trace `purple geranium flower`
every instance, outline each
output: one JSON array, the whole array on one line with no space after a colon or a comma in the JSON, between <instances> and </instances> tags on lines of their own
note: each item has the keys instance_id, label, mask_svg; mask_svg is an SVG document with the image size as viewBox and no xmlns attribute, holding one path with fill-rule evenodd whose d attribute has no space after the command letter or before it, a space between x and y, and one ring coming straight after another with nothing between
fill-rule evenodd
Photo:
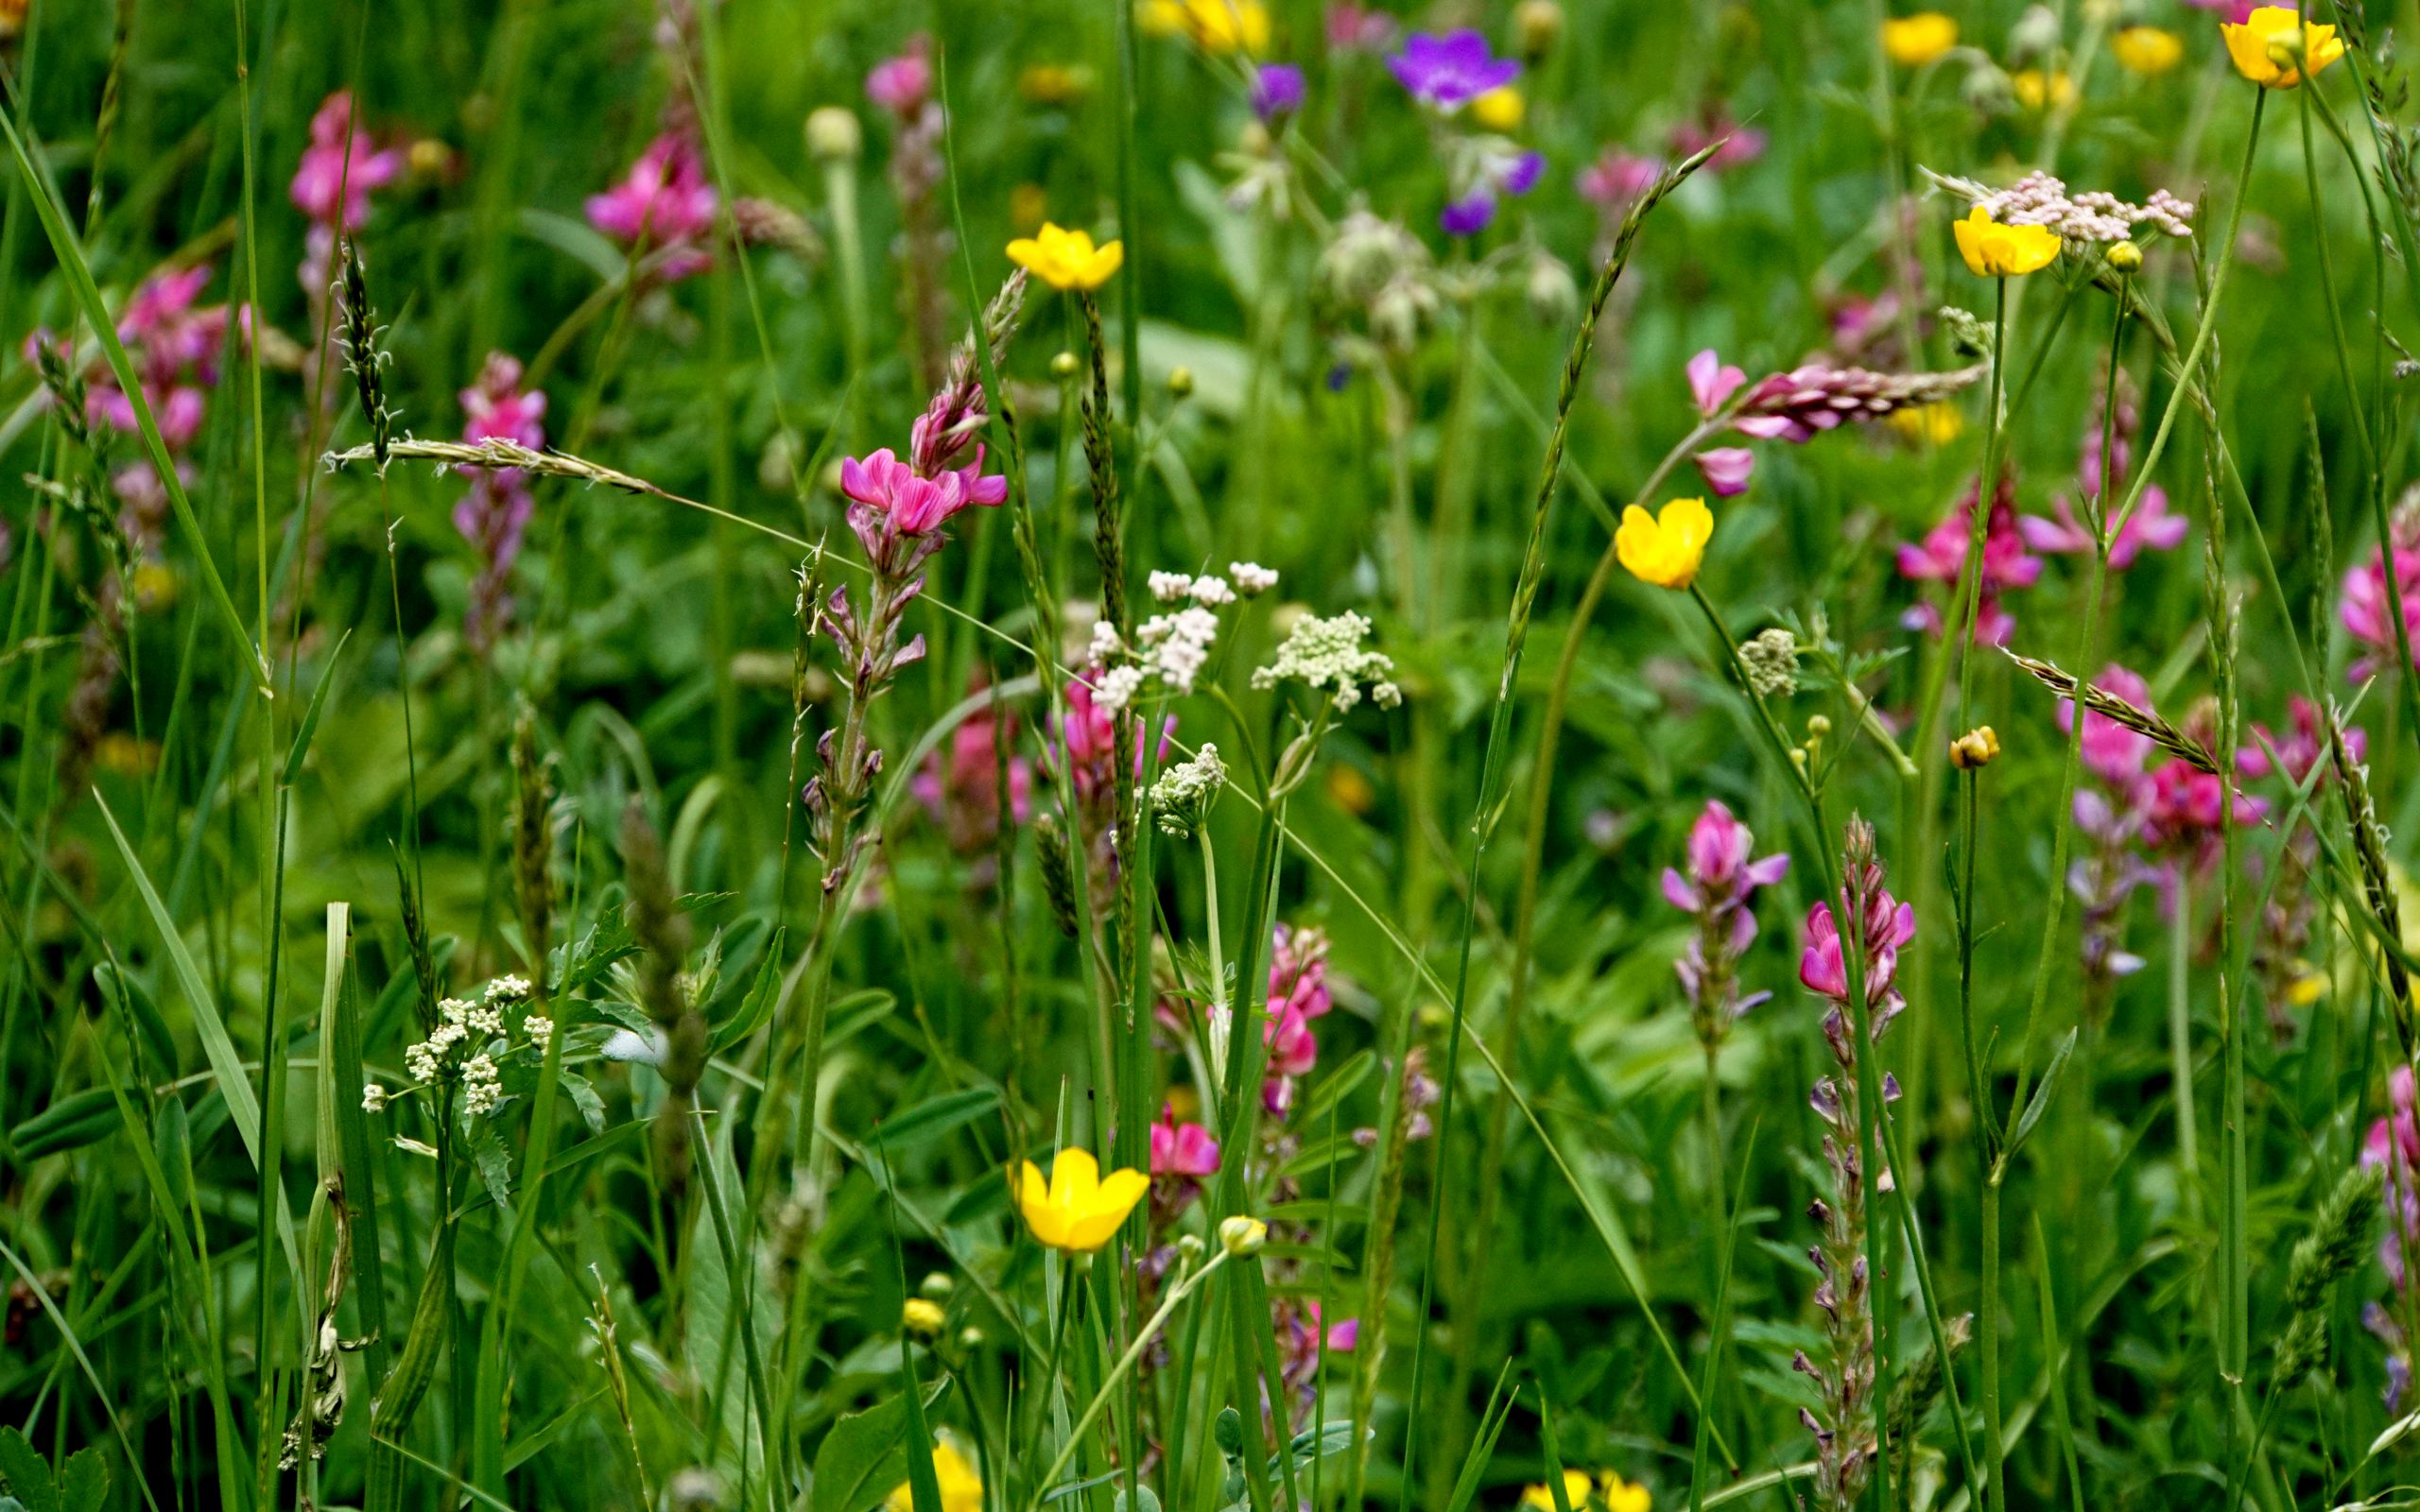
<instances>
[{"instance_id":1,"label":"purple geranium flower","mask_svg":"<svg viewBox=\"0 0 2420 1512\"><path fill-rule=\"evenodd\" d=\"M1263 123L1270 123L1300 109L1305 96L1305 76L1298 66L1281 63L1269 63L1259 67L1251 94L1251 105Z\"/></svg>"},{"instance_id":2,"label":"purple geranium flower","mask_svg":"<svg viewBox=\"0 0 2420 1512\"><path fill-rule=\"evenodd\" d=\"M1406 40L1403 51L1388 60L1391 67L1403 86L1416 97L1448 113L1481 94L1510 84L1521 73L1521 64L1515 60L1495 58L1481 33L1465 27L1443 38L1415 32Z\"/></svg>"}]
</instances>

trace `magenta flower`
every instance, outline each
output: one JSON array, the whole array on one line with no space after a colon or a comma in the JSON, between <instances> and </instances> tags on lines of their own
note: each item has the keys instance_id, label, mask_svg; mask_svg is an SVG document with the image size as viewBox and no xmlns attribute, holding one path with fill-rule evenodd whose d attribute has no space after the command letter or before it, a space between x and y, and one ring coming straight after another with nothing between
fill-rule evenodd
<instances>
[{"instance_id":1,"label":"magenta flower","mask_svg":"<svg viewBox=\"0 0 2420 1512\"><path fill-rule=\"evenodd\" d=\"M1608 146L1595 163L1582 173L1578 181L1579 194L1606 213L1622 211L1647 192L1660 176L1663 166L1659 161Z\"/></svg>"},{"instance_id":2,"label":"magenta flower","mask_svg":"<svg viewBox=\"0 0 2420 1512\"><path fill-rule=\"evenodd\" d=\"M890 530L901 536L922 536L935 529L969 506L995 507L1006 499L1006 478L979 476L980 456L964 470L945 472L933 479L921 476L886 447L862 459L844 458L841 467L841 490L848 498L886 518Z\"/></svg>"},{"instance_id":3,"label":"magenta flower","mask_svg":"<svg viewBox=\"0 0 2420 1512\"><path fill-rule=\"evenodd\" d=\"M1295 928L1280 923L1273 931L1263 1039L1269 1049L1268 1075L1263 1084L1263 1106L1272 1116L1283 1117L1290 1109L1295 1080L1315 1067L1318 1046L1310 1023L1329 1012L1333 1005L1326 980L1327 939L1322 931Z\"/></svg>"},{"instance_id":4,"label":"magenta flower","mask_svg":"<svg viewBox=\"0 0 2420 1512\"><path fill-rule=\"evenodd\" d=\"M2269 751L2273 750L2285 780L2300 788L2315 766L2330 759L2330 750L2316 704L2298 693L2288 698L2292 729L2282 736L2264 724L2256 723L2253 728L2259 739L2237 752L2237 770L2247 779L2264 778L2274 770ZM2357 764L2366 759L2366 733L2359 727L2347 727L2342 733L2348 757Z\"/></svg>"},{"instance_id":5,"label":"magenta flower","mask_svg":"<svg viewBox=\"0 0 2420 1512\"><path fill-rule=\"evenodd\" d=\"M1331 1352L1350 1352L1357 1347L1358 1318L1348 1318L1324 1327L1324 1343ZM1316 1299L1306 1305L1306 1314L1309 1327L1317 1331L1322 1323L1322 1308Z\"/></svg>"},{"instance_id":6,"label":"magenta flower","mask_svg":"<svg viewBox=\"0 0 2420 1512\"><path fill-rule=\"evenodd\" d=\"M1393 42L1398 28L1394 17L1375 7L1360 5L1355 0L1335 0L1324 11L1324 29L1327 44L1332 51L1380 53Z\"/></svg>"},{"instance_id":7,"label":"magenta flower","mask_svg":"<svg viewBox=\"0 0 2420 1512\"><path fill-rule=\"evenodd\" d=\"M1442 38L1418 32L1406 39L1403 51L1388 60L1391 69L1410 94L1443 112L1451 113L1479 95L1512 83L1522 71L1518 60L1495 58L1481 33L1465 27Z\"/></svg>"},{"instance_id":8,"label":"magenta flower","mask_svg":"<svg viewBox=\"0 0 2420 1512\"><path fill-rule=\"evenodd\" d=\"M2391 662L2396 651L2393 615L2400 613L2416 664L2420 662L2420 516L2399 509L2390 530L2394 581L2390 592L2384 552L2375 552L2344 576L2339 613L2345 629L2374 653L2358 659L2347 671L2353 681L2364 680Z\"/></svg>"},{"instance_id":9,"label":"magenta flower","mask_svg":"<svg viewBox=\"0 0 2420 1512\"><path fill-rule=\"evenodd\" d=\"M867 76L865 86L867 95L873 103L889 111L904 122L913 120L932 94L933 73L929 59L929 39L921 34L911 38L903 53L875 65Z\"/></svg>"},{"instance_id":10,"label":"magenta flower","mask_svg":"<svg viewBox=\"0 0 2420 1512\"><path fill-rule=\"evenodd\" d=\"M1700 352L1687 362L1685 371L1695 404L1702 417L1712 418L1746 381L1742 369L1722 363L1715 350L1710 348Z\"/></svg>"},{"instance_id":11,"label":"magenta flower","mask_svg":"<svg viewBox=\"0 0 2420 1512\"><path fill-rule=\"evenodd\" d=\"M710 232L718 205L717 191L707 180L696 146L683 134L666 131L649 143L618 184L585 200L586 218L601 232L631 247L683 250L666 257L658 272L668 281L689 277L709 266L710 254L697 244Z\"/></svg>"},{"instance_id":12,"label":"magenta flower","mask_svg":"<svg viewBox=\"0 0 2420 1512\"><path fill-rule=\"evenodd\" d=\"M2185 516L2169 514L2166 492L2156 486L2147 487L2136 507L2112 541L2108 564L2112 570L2124 571L2145 548L2164 551L2172 549L2186 538L2190 523ZM2090 555L2095 549L2095 537L2077 517L2064 493L2051 501L2056 519L2031 515L2022 516L2018 523L2026 543L2035 551L2063 555Z\"/></svg>"},{"instance_id":13,"label":"magenta flower","mask_svg":"<svg viewBox=\"0 0 2420 1512\"><path fill-rule=\"evenodd\" d=\"M1710 800L1691 828L1686 848L1687 875L1668 867L1661 876L1663 896L1673 906L1697 918L1699 928L1674 970L1690 1000L1693 1022L1703 1042L1717 1045L1731 1023L1771 996L1765 992L1739 994L1736 966L1759 933L1752 903L1756 889L1775 884L1788 872L1789 861L1786 852L1752 859L1754 834L1719 800Z\"/></svg>"},{"instance_id":14,"label":"magenta flower","mask_svg":"<svg viewBox=\"0 0 2420 1512\"><path fill-rule=\"evenodd\" d=\"M1769 139L1763 130L1739 126L1720 104L1710 106L1700 121L1684 123L1674 128L1668 138L1675 157L1685 158L1715 143L1721 142L1703 165L1704 172L1717 173L1754 163L1763 155Z\"/></svg>"},{"instance_id":15,"label":"magenta flower","mask_svg":"<svg viewBox=\"0 0 2420 1512\"><path fill-rule=\"evenodd\" d=\"M1980 576L1980 594L1973 634L1976 644L2006 644L2015 621L2001 604L2004 593L2032 586L2042 571L2041 559L2031 556L2014 518L2013 480L2004 475L1986 524ZM1938 581L1948 585L1953 594L1961 590L1979 484L1960 506L1916 543L1901 543L1896 558L1899 574L1911 581ZM1940 608L1922 601L1903 614L1902 626L1938 635L1945 629Z\"/></svg>"},{"instance_id":16,"label":"magenta flower","mask_svg":"<svg viewBox=\"0 0 2420 1512\"><path fill-rule=\"evenodd\" d=\"M2219 858L2226 812L2226 783L2178 756L2164 763L2152 773L2143 829L2144 840L2155 850L2176 853L2205 868ZM2233 800L2233 820L2238 826L2256 825L2265 820L2269 806L2263 799L2238 792Z\"/></svg>"},{"instance_id":17,"label":"magenta flower","mask_svg":"<svg viewBox=\"0 0 2420 1512\"><path fill-rule=\"evenodd\" d=\"M340 90L327 96L309 123L309 139L288 190L293 204L317 225L352 232L366 222L371 193L390 183L401 174L405 160L399 151L372 147L368 131L354 120L351 93Z\"/></svg>"},{"instance_id":18,"label":"magenta flower","mask_svg":"<svg viewBox=\"0 0 2420 1512\"><path fill-rule=\"evenodd\" d=\"M478 551L482 569L473 583L465 617L464 637L475 652L487 652L510 618L512 603L507 588L535 506L526 476L519 469L458 468L470 480L470 490L452 513L456 528ZM476 385L458 395L466 417L463 438L472 444L494 437L533 450L544 446L543 418L547 404L544 391L523 391L521 363L501 352L489 355Z\"/></svg>"},{"instance_id":19,"label":"magenta flower","mask_svg":"<svg viewBox=\"0 0 2420 1512\"><path fill-rule=\"evenodd\" d=\"M995 717L988 709L965 719L952 734L946 752L936 749L911 782L910 791L945 833L954 851L976 860L977 881L990 879L995 871L995 848L1002 819L1000 747L1005 743L1014 751L1017 721L1007 712ZM1023 755L1011 754L1007 762L1007 815L1010 822L1022 826L1031 815L1032 764Z\"/></svg>"},{"instance_id":20,"label":"magenta flower","mask_svg":"<svg viewBox=\"0 0 2420 1512\"><path fill-rule=\"evenodd\" d=\"M1150 1172L1154 1177L1172 1177L1200 1179L1216 1174L1219 1166L1220 1147L1201 1124L1177 1122L1172 1107L1164 1104L1163 1119L1151 1126L1150 1133Z\"/></svg>"},{"instance_id":21,"label":"magenta flower","mask_svg":"<svg viewBox=\"0 0 2420 1512\"><path fill-rule=\"evenodd\" d=\"M1741 493L1748 488L1754 465L1754 454L1745 447L1710 449L1695 455L1693 460L1708 488L1716 496L1728 497Z\"/></svg>"},{"instance_id":22,"label":"magenta flower","mask_svg":"<svg viewBox=\"0 0 2420 1512\"><path fill-rule=\"evenodd\" d=\"M1915 937L1916 920L1912 905L1894 900L1877 882L1865 891L1861 936L1866 997L1875 1013L1875 1034L1905 1005L1894 985L1898 953ZM1818 902L1812 906L1806 920L1806 942L1799 969L1802 985L1845 1008L1849 1000L1850 987L1839 926L1832 904Z\"/></svg>"},{"instance_id":23,"label":"magenta flower","mask_svg":"<svg viewBox=\"0 0 2420 1512\"><path fill-rule=\"evenodd\" d=\"M2085 711L2081 750L2082 765L2098 780L2120 793L2132 794L2143 776L2145 763L2154 746L2150 737L2095 712ZM2141 676L2119 664L2110 663L2093 679L2096 686L2138 709L2149 711L2152 707L2149 684ZM2072 730L2075 714L2073 702L2062 701L2056 716L2062 731Z\"/></svg>"}]
</instances>

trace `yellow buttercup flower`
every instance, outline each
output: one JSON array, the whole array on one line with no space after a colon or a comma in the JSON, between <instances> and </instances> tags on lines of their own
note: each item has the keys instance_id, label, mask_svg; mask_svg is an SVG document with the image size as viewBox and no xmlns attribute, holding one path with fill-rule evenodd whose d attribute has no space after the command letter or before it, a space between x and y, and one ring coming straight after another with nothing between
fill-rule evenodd
<instances>
[{"instance_id":1,"label":"yellow buttercup flower","mask_svg":"<svg viewBox=\"0 0 2420 1512\"><path fill-rule=\"evenodd\" d=\"M942 1512L982 1512L984 1499L982 1480L974 1464L946 1436L937 1439L931 1457L940 1494ZM912 1512L913 1503L909 1485L903 1482L886 1498L887 1512Z\"/></svg>"},{"instance_id":2,"label":"yellow buttercup flower","mask_svg":"<svg viewBox=\"0 0 2420 1512\"><path fill-rule=\"evenodd\" d=\"M1643 1485L1627 1482L1614 1470L1601 1471L1599 1486L1599 1496L1606 1512L1651 1512L1651 1501L1650 1494Z\"/></svg>"},{"instance_id":3,"label":"yellow buttercup flower","mask_svg":"<svg viewBox=\"0 0 2420 1512\"><path fill-rule=\"evenodd\" d=\"M1586 1507L1592 1487L1590 1479L1583 1471L1567 1469L1563 1472L1564 1502L1573 1512L1581 1512ZM1529 1486L1521 1495L1520 1505L1537 1512L1558 1512L1550 1485L1540 1483Z\"/></svg>"},{"instance_id":4,"label":"yellow buttercup flower","mask_svg":"<svg viewBox=\"0 0 2420 1512\"><path fill-rule=\"evenodd\" d=\"M920 1297L908 1299L903 1305L902 1325L906 1331L928 1338L937 1335L945 1324L946 1315L943 1308L934 1300Z\"/></svg>"},{"instance_id":5,"label":"yellow buttercup flower","mask_svg":"<svg viewBox=\"0 0 2420 1512\"><path fill-rule=\"evenodd\" d=\"M2111 51L2121 66L2139 76L2153 77L2169 72L2182 60L2185 49L2183 40L2175 33L2156 26L2136 26L2121 28L2111 39Z\"/></svg>"},{"instance_id":6,"label":"yellow buttercup flower","mask_svg":"<svg viewBox=\"0 0 2420 1512\"><path fill-rule=\"evenodd\" d=\"M2306 73L2317 74L2342 57L2345 48L2333 25L2307 23L2297 11L2283 7L2266 6L2254 9L2243 24L2221 24L2221 34L2233 63L2242 77L2266 88L2292 88L2300 85Z\"/></svg>"},{"instance_id":7,"label":"yellow buttercup flower","mask_svg":"<svg viewBox=\"0 0 2420 1512\"><path fill-rule=\"evenodd\" d=\"M1959 26L1953 18L1934 10L1884 21L1882 27L1882 43L1891 61L1906 67L1917 67L1934 61L1951 50L1959 41Z\"/></svg>"},{"instance_id":8,"label":"yellow buttercup flower","mask_svg":"<svg viewBox=\"0 0 2420 1512\"><path fill-rule=\"evenodd\" d=\"M1079 1147L1059 1151L1047 1184L1033 1162L1024 1162L1016 1192L1020 1211L1035 1238L1046 1246L1071 1253L1092 1254L1106 1245L1149 1188L1149 1177L1137 1170L1118 1170L1102 1178L1094 1156Z\"/></svg>"},{"instance_id":9,"label":"yellow buttercup flower","mask_svg":"<svg viewBox=\"0 0 2420 1512\"><path fill-rule=\"evenodd\" d=\"M1141 9L1140 21L1146 30L1164 35L1184 35L1209 53L1227 54L1241 51L1255 54L1265 51L1270 35L1268 9L1259 0L1147 0Z\"/></svg>"},{"instance_id":10,"label":"yellow buttercup flower","mask_svg":"<svg viewBox=\"0 0 2420 1512\"><path fill-rule=\"evenodd\" d=\"M1962 433L1962 416L1955 406L1947 403L1936 402L1893 410L1886 418L1886 424L1907 439L1917 444L1938 446L1946 444Z\"/></svg>"},{"instance_id":11,"label":"yellow buttercup flower","mask_svg":"<svg viewBox=\"0 0 2420 1512\"><path fill-rule=\"evenodd\" d=\"M1046 221L1032 238L1018 238L1009 243L1006 251L1011 260L1059 290L1096 290L1113 275L1122 264L1122 242L1114 240L1097 248L1087 232L1066 230Z\"/></svg>"},{"instance_id":12,"label":"yellow buttercup flower","mask_svg":"<svg viewBox=\"0 0 2420 1512\"><path fill-rule=\"evenodd\" d=\"M2065 107L2072 104L2077 97L2075 86L2070 76L2065 70L2048 74L2037 69L2025 69L2011 75L2011 92L2018 103L2027 110L2038 112L2052 106Z\"/></svg>"},{"instance_id":13,"label":"yellow buttercup flower","mask_svg":"<svg viewBox=\"0 0 2420 1512\"><path fill-rule=\"evenodd\" d=\"M1641 580L1653 585L1676 590L1688 588L1700 568L1714 526L1713 516L1702 498L1685 498L1668 501L1655 517L1634 504L1626 508L1615 539L1620 565Z\"/></svg>"},{"instance_id":14,"label":"yellow buttercup flower","mask_svg":"<svg viewBox=\"0 0 2420 1512\"><path fill-rule=\"evenodd\" d=\"M2326 975L2307 962L2297 961L2287 985L2286 995L2289 1004L2298 1007L2308 1007L2326 992L2329 984Z\"/></svg>"},{"instance_id":15,"label":"yellow buttercup flower","mask_svg":"<svg viewBox=\"0 0 2420 1512\"><path fill-rule=\"evenodd\" d=\"M1959 249L1970 271L1980 277L1999 278L2027 275L2048 266L2057 257L2061 245L2059 236L2046 227L2027 225L2003 225L1996 221L1988 209L1978 204L1965 220L1954 223L1954 233Z\"/></svg>"},{"instance_id":16,"label":"yellow buttercup flower","mask_svg":"<svg viewBox=\"0 0 2420 1512\"><path fill-rule=\"evenodd\" d=\"M1472 119L1489 130L1508 133L1520 128L1526 112L1526 102L1519 90L1507 86L1485 92L1471 101Z\"/></svg>"}]
</instances>

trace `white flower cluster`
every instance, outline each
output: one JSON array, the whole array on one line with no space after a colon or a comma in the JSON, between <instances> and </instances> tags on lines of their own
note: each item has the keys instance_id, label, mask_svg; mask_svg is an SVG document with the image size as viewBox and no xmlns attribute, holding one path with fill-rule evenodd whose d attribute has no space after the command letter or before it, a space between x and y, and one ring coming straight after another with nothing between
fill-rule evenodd
<instances>
[{"instance_id":1,"label":"white flower cluster","mask_svg":"<svg viewBox=\"0 0 2420 1512\"><path fill-rule=\"evenodd\" d=\"M1230 576L1152 571L1147 582L1154 601L1171 608L1135 627L1133 647L1126 646L1114 627L1104 622L1094 626L1088 656L1094 665L1105 668L1091 679L1096 705L1111 712L1128 707L1154 679L1171 694L1191 694L1217 641L1220 626L1216 610L1234 605L1240 596L1254 596L1274 586L1279 575L1253 562L1231 563Z\"/></svg>"},{"instance_id":2,"label":"white flower cluster","mask_svg":"<svg viewBox=\"0 0 2420 1512\"><path fill-rule=\"evenodd\" d=\"M1161 830L1174 837L1186 838L1198 828L1208 808L1226 783L1227 770L1214 744L1204 743L1192 760L1168 766L1150 789L1150 798Z\"/></svg>"},{"instance_id":3,"label":"white flower cluster","mask_svg":"<svg viewBox=\"0 0 2420 1512\"><path fill-rule=\"evenodd\" d=\"M1136 638L1148 671L1159 677L1175 693L1189 694L1216 642L1219 627L1219 618L1211 610L1196 604L1168 614L1155 615L1136 627Z\"/></svg>"},{"instance_id":4,"label":"white flower cluster","mask_svg":"<svg viewBox=\"0 0 2420 1512\"><path fill-rule=\"evenodd\" d=\"M1237 592L1248 597L1257 596L1274 588L1280 578L1277 572L1253 561L1231 562L1229 571Z\"/></svg>"},{"instance_id":5,"label":"white flower cluster","mask_svg":"<svg viewBox=\"0 0 2420 1512\"><path fill-rule=\"evenodd\" d=\"M1339 712L1353 709L1366 693L1380 708L1394 709L1401 701L1401 691L1392 679L1392 662L1384 653L1364 649L1361 643L1373 627L1369 620L1357 612L1346 611L1325 619L1307 615L1297 621L1272 662L1255 670L1252 681L1256 689L1268 689L1288 679L1299 679L1310 687L1330 689Z\"/></svg>"},{"instance_id":6,"label":"white flower cluster","mask_svg":"<svg viewBox=\"0 0 2420 1512\"><path fill-rule=\"evenodd\" d=\"M2047 173L2036 170L2004 190L1995 192L1970 180L1936 176L1945 187L1989 211L1996 220L2008 225L2041 225L2055 231L2064 240L2104 245L2129 239L2136 226L2147 222L2171 237L2189 237L2196 207L2163 189L2154 191L2144 205L2135 205L2100 190L2071 195L2064 181Z\"/></svg>"},{"instance_id":7,"label":"white flower cluster","mask_svg":"<svg viewBox=\"0 0 2420 1512\"><path fill-rule=\"evenodd\" d=\"M464 1110L475 1117L493 1111L502 1099L501 1076L494 1056L514 1049L508 1033L505 1007L528 1003L534 995L530 982L515 974L493 980L477 1001L448 997L439 1004L440 1021L425 1040L406 1048L405 1068L417 1084L433 1084L451 1076L461 1082ZM520 1032L530 1045L543 1048L554 1033L553 1019L534 1012L521 1018ZM382 1112L393 1096L387 1089L373 1082L365 1087L362 1105L366 1112Z\"/></svg>"}]
</instances>

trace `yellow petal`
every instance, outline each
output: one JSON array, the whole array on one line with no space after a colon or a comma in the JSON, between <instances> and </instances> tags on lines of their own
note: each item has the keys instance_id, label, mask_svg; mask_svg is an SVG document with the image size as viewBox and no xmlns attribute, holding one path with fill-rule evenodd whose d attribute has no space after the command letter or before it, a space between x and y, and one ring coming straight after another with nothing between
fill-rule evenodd
<instances>
[{"instance_id":1,"label":"yellow petal","mask_svg":"<svg viewBox=\"0 0 2420 1512\"><path fill-rule=\"evenodd\" d=\"M1056 1206L1079 1212L1092 1201L1099 1186L1098 1162L1090 1151L1078 1147L1069 1147L1059 1152L1054 1160L1049 1187L1050 1201Z\"/></svg>"}]
</instances>

